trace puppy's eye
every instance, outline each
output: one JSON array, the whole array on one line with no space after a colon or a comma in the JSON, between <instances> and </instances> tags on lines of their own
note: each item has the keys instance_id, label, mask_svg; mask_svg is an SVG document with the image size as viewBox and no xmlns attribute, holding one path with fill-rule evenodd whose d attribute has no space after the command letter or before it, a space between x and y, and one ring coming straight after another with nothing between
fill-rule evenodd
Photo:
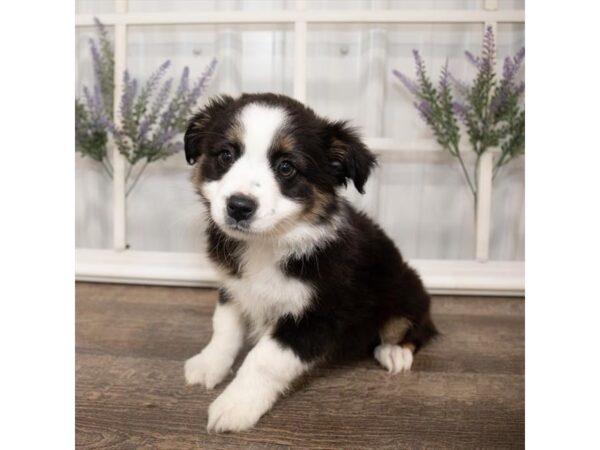
<instances>
[{"instance_id":1,"label":"puppy's eye","mask_svg":"<svg viewBox=\"0 0 600 450\"><path fill-rule=\"evenodd\" d=\"M233 162L234 158L232 151L228 149L222 149L218 155L218 160L220 164L224 166L228 166Z\"/></svg>"},{"instance_id":2,"label":"puppy's eye","mask_svg":"<svg viewBox=\"0 0 600 450\"><path fill-rule=\"evenodd\" d=\"M277 170L280 175L287 178L291 177L295 174L296 170L294 166L293 166L291 162L284 160L279 163L277 167Z\"/></svg>"}]
</instances>

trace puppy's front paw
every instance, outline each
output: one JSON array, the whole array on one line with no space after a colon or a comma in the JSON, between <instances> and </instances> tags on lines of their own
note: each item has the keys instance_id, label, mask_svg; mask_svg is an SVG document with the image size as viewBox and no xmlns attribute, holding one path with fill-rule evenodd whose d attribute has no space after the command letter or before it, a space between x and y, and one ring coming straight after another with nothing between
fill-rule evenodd
<instances>
[{"instance_id":1,"label":"puppy's front paw","mask_svg":"<svg viewBox=\"0 0 600 450\"><path fill-rule=\"evenodd\" d=\"M398 345L386 344L381 344L375 348L374 355L375 359L385 368L392 373L397 373L410 370L413 360L413 352L408 348L402 347Z\"/></svg>"},{"instance_id":2,"label":"puppy's front paw","mask_svg":"<svg viewBox=\"0 0 600 450\"><path fill-rule=\"evenodd\" d=\"M212 389L226 377L233 363L233 358L223 355L207 346L203 351L185 362L185 377L187 384L202 384L208 389Z\"/></svg>"},{"instance_id":3,"label":"puppy's front paw","mask_svg":"<svg viewBox=\"0 0 600 450\"><path fill-rule=\"evenodd\" d=\"M208 421L207 430L210 432L236 432L248 429L253 427L264 413L270 408L270 404L260 397L260 392L255 390L245 390L239 389L233 384L228 387L210 406L208 412Z\"/></svg>"}]
</instances>

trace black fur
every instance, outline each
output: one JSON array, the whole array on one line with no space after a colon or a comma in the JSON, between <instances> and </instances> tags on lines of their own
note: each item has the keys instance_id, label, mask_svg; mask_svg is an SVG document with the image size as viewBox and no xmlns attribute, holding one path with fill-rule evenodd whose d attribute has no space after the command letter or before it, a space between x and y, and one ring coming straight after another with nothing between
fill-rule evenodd
<instances>
[{"instance_id":1,"label":"black fur","mask_svg":"<svg viewBox=\"0 0 600 450\"><path fill-rule=\"evenodd\" d=\"M381 328L390 318L407 318L411 326L402 341L402 345L411 344L417 350L438 333L429 316L430 299L418 275L402 258L394 243L365 215L356 211L352 206L344 203L343 207L347 215L347 226L337 239L308 258L287 260L282 269L289 275L310 283L316 290L317 298L299 322L288 317L280 320L275 331L275 338L289 346L304 360L310 360L320 357L347 356L360 356L371 350Z\"/></svg>"},{"instance_id":2,"label":"black fur","mask_svg":"<svg viewBox=\"0 0 600 450\"><path fill-rule=\"evenodd\" d=\"M364 193L364 186L372 168L375 164L375 158L360 139L357 132L344 121L336 121L328 124L326 128L327 138L328 142L329 156L332 160L332 165L336 170L336 174L338 178L338 183L346 185L346 181L349 179L353 180L355 187L360 193Z\"/></svg>"},{"instance_id":3,"label":"black fur","mask_svg":"<svg viewBox=\"0 0 600 450\"><path fill-rule=\"evenodd\" d=\"M227 117L226 111L228 106L232 105L234 99L226 95L213 97L204 109L192 118L187 128L184 138L184 147L186 160L191 165L195 164L204 150L204 144L211 139L205 139L217 132L215 125L225 122L224 118Z\"/></svg>"}]
</instances>

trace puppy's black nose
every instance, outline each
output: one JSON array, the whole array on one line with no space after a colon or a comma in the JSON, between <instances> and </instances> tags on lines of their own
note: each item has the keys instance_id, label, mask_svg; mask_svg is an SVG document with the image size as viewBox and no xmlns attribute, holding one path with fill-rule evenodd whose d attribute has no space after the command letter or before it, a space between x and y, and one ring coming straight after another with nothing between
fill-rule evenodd
<instances>
[{"instance_id":1,"label":"puppy's black nose","mask_svg":"<svg viewBox=\"0 0 600 450\"><path fill-rule=\"evenodd\" d=\"M227 211L229 216L237 221L247 220L250 219L255 212L258 206L256 201L251 197L245 195L239 194L234 194L228 198L227 203Z\"/></svg>"}]
</instances>

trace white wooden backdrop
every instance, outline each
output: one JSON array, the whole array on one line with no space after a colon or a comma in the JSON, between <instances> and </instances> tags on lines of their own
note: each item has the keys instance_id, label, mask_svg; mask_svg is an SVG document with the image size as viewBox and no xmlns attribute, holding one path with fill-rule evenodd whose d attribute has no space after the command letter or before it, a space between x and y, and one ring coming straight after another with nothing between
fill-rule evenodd
<instances>
[{"instance_id":1,"label":"white wooden backdrop","mask_svg":"<svg viewBox=\"0 0 600 450\"><path fill-rule=\"evenodd\" d=\"M271 91L292 95L328 117L351 119L361 129L372 149L380 155L380 166L362 197L349 190L349 198L379 221L409 259L420 269L429 288L435 292L522 294L524 289L524 160L519 160L500 174L492 189L484 175L480 182L489 195L482 195L479 219L475 228L472 213L472 200L454 160L440 149L412 106L411 98L391 74L392 68L413 75L412 48L419 49L434 78L447 57L451 71L460 78L469 79L475 72L462 55L465 49L479 53L484 26L492 25L497 33L499 63L524 45L524 3L517 0L301 0L184 0L170 1L132 0L78 0L76 20L77 92L94 80L87 40L94 36L93 17L97 17L109 27L115 42L117 82L124 68L143 80L166 59L172 60L171 76L178 76L186 64L198 76L214 55L220 64L208 94ZM198 202L188 178L190 170L181 154L152 166L125 203L122 158L114 153L115 179L112 183L94 163L76 155L76 273L77 279L193 285L214 284L215 276L203 256L202 223ZM120 98L120 84L114 97Z\"/></svg>"}]
</instances>

